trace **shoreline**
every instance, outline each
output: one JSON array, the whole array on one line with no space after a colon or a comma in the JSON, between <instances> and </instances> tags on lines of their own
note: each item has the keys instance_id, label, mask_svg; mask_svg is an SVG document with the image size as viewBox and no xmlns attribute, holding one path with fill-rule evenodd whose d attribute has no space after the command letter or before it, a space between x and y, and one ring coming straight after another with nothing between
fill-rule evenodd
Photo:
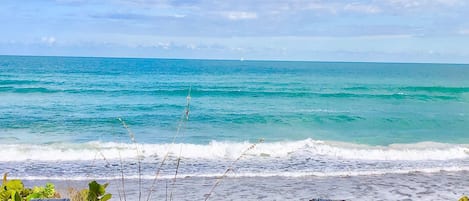
<instances>
[{"instance_id":1,"label":"shoreline","mask_svg":"<svg viewBox=\"0 0 469 201\"><path fill-rule=\"evenodd\" d=\"M361 176L341 176L319 177L315 176L295 177L230 177L224 178L211 195L210 200L306 200L317 198L354 200L457 200L462 196L469 193L469 171L462 171L450 172L442 171L435 173L425 173L419 172L403 174L393 174ZM199 178L188 177L184 178L178 178L174 187L174 200L201 200L209 191L215 182L216 177ZM65 197L66 188L71 187L82 189L87 187L88 180L73 181L59 180L23 180L25 186L42 185L46 182L51 182L55 184L59 192ZM156 185L156 190L152 195L152 199L166 197L166 184L169 192L172 188L172 179L159 179ZM127 200L138 200L138 189L138 179L125 179ZM118 193L121 183L120 179L99 182L110 182L107 191L113 194L114 201L120 198ZM141 181L143 186L142 199L146 200L150 186L153 180L145 179Z\"/></svg>"}]
</instances>

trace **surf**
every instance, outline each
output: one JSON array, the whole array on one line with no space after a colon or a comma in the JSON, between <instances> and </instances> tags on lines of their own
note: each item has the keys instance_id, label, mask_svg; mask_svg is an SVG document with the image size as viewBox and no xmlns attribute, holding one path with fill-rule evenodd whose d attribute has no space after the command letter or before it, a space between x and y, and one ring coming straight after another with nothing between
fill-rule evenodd
<instances>
[{"instance_id":1,"label":"surf","mask_svg":"<svg viewBox=\"0 0 469 201\"><path fill-rule=\"evenodd\" d=\"M458 159L469 159L469 144L450 144L431 142L421 142L413 144L393 144L386 146L375 146L342 142L326 141L315 140L310 138L304 140L292 141L267 142L258 144L256 148L248 152L247 156L252 159L259 158L289 158L294 157L306 158L319 156L337 160L343 159L350 160L379 161L415 161L436 160L440 161ZM122 158L127 159L135 158L135 145L128 143L104 142L95 141L84 143L62 143L40 144L0 144L0 161L87 161L96 160L97 156L102 155L110 160ZM207 144L175 143L151 144L137 144L142 151L142 157L149 159L159 159L167 153L174 155L178 154L181 146L183 151L181 157L188 159L227 160L235 159L241 152L252 144L252 142L247 142L212 141Z\"/></svg>"}]
</instances>

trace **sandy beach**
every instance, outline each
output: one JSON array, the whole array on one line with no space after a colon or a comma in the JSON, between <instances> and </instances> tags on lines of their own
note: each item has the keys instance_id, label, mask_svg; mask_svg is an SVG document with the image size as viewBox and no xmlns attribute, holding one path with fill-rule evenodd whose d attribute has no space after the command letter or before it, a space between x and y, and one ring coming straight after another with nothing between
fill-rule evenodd
<instances>
[{"instance_id":1,"label":"sandy beach","mask_svg":"<svg viewBox=\"0 0 469 201\"><path fill-rule=\"evenodd\" d=\"M329 177L251 177L225 178L215 190L209 200L308 200L318 198L356 200L456 200L469 192L469 172L465 171L457 172L421 173L417 172L408 174L389 174L369 176ZM173 190L174 200L202 200L214 183L216 178L188 177L190 178L178 178ZM172 180L158 180L157 189L152 195L152 200L165 200L165 196L170 194L172 187ZM62 195L66 195L64 187L85 188L87 181L52 180L57 186ZM138 201L138 180L125 180L127 200ZM114 196L113 200L120 200L118 190L121 180L111 180L108 189ZM142 195L142 200L146 200L148 194L147 190L151 185L152 180L142 180L144 191ZM25 185L40 185L46 182L45 180L24 180ZM166 192L166 183L169 187Z\"/></svg>"}]
</instances>

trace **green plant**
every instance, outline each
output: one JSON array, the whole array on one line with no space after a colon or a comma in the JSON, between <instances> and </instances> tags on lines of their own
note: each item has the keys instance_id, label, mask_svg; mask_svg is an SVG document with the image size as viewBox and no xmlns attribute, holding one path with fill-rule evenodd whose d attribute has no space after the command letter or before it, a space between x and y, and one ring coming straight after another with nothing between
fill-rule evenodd
<instances>
[{"instance_id":1,"label":"green plant","mask_svg":"<svg viewBox=\"0 0 469 201\"><path fill-rule=\"evenodd\" d=\"M39 198L51 198L58 197L56 193L54 184L50 183L45 183L47 184L43 187L36 187L38 186L33 187L32 192L32 193L27 196L26 199L28 201L32 199Z\"/></svg>"},{"instance_id":2,"label":"green plant","mask_svg":"<svg viewBox=\"0 0 469 201\"><path fill-rule=\"evenodd\" d=\"M96 182L97 181L93 181L89 183L88 201L105 201L111 199L112 195L108 193L106 194L105 190L108 185L108 183L106 183L102 185Z\"/></svg>"},{"instance_id":3,"label":"green plant","mask_svg":"<svg viewBox=\"0 0 469 201\"><path fill-rule=\"evenodd\" d=\"M35 186L33 189L25 188L21 180L13 179L15 180L7 180L7 173L4 173L3 180L0 191L0 201L28 201L35 198L48 198L61 197L55 190L55 186L51 183L47 183L44 187L39 187Z\"/></svg>"},{"instance_id":4,"label":"green plant","mask_svg":"<svg viewBox=\"0 0 469 201\"><path fill-rule=\"evenodd\" d=\"M87 201L106 201L110 199L111 199L112 195L108 193L106 193L105 189L107 188L108 184L109 183L106 183L102 185L96 182L97 181L93 181L89 183L89 187L88 192Z\"/></svg>"},{"instance_id":5,"label":"green plant","mask_svg":"<svg viewBox=\"0 0 469 201\"><path fill-rule=\"evenodd\" d=\"M3 179L2 185L0 191L0 201L10 201L8 200L15 201L22 201L22 194L26 193L28 191L25 191L24 186L21 180L12 180L8 181L7 178L7 173L5 173Z\"/></svg>"},{"instance_id":6,"label":"green plant","mask_svg":"<svg viewBox=\"0 0 469 201\"><path fill-rule=\"evenodd\" d=\"M108 193L106 193L105 189L107 188L108 184L109 183L101 184L97 183L96 181L93 181L88 184L89 188L88 189L78 190L71 188L68 189L69 194L72 201L106 201L111 199L112 195Z\"/></svg>"}]
</instances>

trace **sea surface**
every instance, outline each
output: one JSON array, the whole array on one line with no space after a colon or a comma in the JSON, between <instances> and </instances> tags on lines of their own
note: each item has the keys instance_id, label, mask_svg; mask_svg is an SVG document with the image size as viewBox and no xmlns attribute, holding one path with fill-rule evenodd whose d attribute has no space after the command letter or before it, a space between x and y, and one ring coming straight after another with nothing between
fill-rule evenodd
<instances>
[{"instance_id":1,"label":"sea surface","mask_svg":"<svg viewBox=\"0 0 469 201\"><path fill-rule=\"evenodd\" d=\"M259 61L152 59L13 56L0 56L0 171L9 173L10 177L32 180L114 180L122 177L152 181L159 170L158 179L173 179L178 165L177 178L214 178L229 170L227 176L232 179L264 178L271 181L280 178L376 177L380 175L392 175L421 173L462 172L469 170L469 65L441 64Z\"/></svg>"}]
</instances>

